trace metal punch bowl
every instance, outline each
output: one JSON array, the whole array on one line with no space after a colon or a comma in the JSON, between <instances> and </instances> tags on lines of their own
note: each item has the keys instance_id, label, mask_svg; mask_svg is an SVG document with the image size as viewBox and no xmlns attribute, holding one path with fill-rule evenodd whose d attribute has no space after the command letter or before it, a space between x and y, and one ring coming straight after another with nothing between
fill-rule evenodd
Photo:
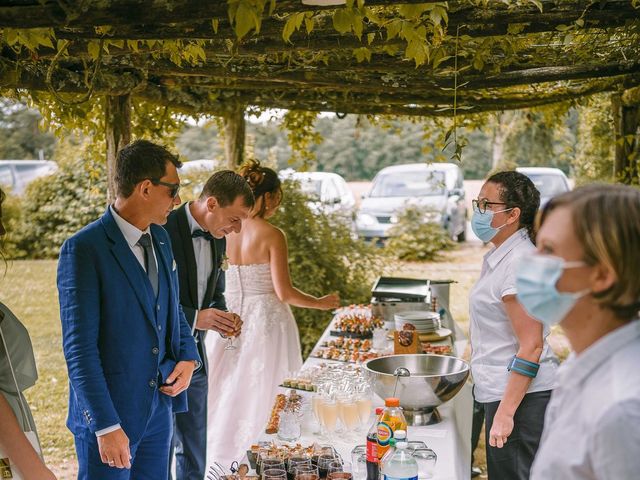
<instances>
[{"instance_id":1,"label":"metal punch bowl","mask_svg":"<svg viewBox=\"0 0 640 480\"><path fill-rule=\"evenodd\" d=\"M463 386L469 374L469 365L464 361L456 357L428 354L410 354L408 355L395 355L373 359L365 362L365 368L372 379L374 390L380 397L385 398L394 396L394 389L397 381L395 396L399 398L409 425L427 425L437 423L441 420L436 407L453 398ZM394 373L399 366L409 370L410 376L397 376Z\"/></svg>"}]
</instances>

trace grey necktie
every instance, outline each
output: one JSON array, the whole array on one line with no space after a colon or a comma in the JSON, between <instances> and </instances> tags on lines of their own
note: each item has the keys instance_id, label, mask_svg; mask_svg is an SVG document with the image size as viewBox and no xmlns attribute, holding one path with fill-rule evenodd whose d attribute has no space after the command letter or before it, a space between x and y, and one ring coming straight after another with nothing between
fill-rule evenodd
<instances>
[{"instance_id":1,"label":"grey necktie","mask_svg":"<svg viewBox=\"0 0 640 480\"><path fill-rule=\"evenodd\" d=\"M138 244L143 247L144 251L145 264L145 268L154 293L156 298L158 294L158 272L156 263L154 258L151 238L150 234L146 233L139 238Z\"/></svg>"}]
</instances>

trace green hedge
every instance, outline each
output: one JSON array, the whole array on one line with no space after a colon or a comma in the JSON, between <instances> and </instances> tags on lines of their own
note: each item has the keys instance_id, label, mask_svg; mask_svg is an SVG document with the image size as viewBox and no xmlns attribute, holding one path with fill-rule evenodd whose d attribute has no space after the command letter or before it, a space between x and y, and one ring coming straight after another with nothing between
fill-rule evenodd
<instances>
[{"instance_id":1,"label":"green hedge","mask_svg":"<svg viewBox=\"0 0 640 480\"><path fill-rule=\"evenodd\" d=\"M63 242L83 227L103 214L106 208L106 174L104 163L81 160L62 162L54 174L36 179L29 184L22 199L19 219L11 226L15 228L12 234L12 257L17 258L56 258Z\"/></svg>"},{"instance_id":2,"label":"green hedge","mask_svg":"<svg viewBox=\"0 0 640 480\"><path fill-rule=\"evenodd\" d=\"M421 262L429 261L437 259L442 251L454 248L455 244L450 238L447 233L439 224L425 221L425 209L415 206L409 206L398 216L398 221L389 231L390 238L384 247L388 255L399 260Z\"/></svg>"},{"instance_id":3,"label":"green hedge","mask_svg":"<svg viewBox=\"0 0 640 480\"><path fill-rule=\"evenodd\" d=\"M283 184L283 200L278 212L273 219L274 224L284 230L288 238L289 254L289 265L294 285L305 292L317 296L338 292L344 304L370 302L372 283L382 270L386 260L379 249L354 238L350 227L341 217L314 213L309 207L306 195L301 192L296 182L286 180ZM307 355L332 317L332 312L310 309L294 308L293 312L299 327L304 355Z\"/></svg>"}]
</instances>

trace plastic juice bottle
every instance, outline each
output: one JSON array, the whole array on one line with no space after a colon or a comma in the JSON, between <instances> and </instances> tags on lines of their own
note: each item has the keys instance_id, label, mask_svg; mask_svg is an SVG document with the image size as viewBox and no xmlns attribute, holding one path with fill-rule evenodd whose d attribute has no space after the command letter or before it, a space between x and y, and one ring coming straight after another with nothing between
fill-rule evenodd
<instances>
[{"instance_id":1,"label":"plastic juice bottle","mask_svg":"<svg viewBox=\"0 0 640 480\"><path fill-rule=\"evenodd\" d=\"M375 409L376 416L367 434L366 443L366 454L367 476L367 480L379 480L379 472L378 463L379 461L377 453L377 431L379 419L384 409L381 406Z\"/></svg>"},{"instance_id":2,"label":"plastic juice bottle","mask_svg":"<svg viewBox=\"0 0 640 480\"><path fill-rule=\"evenodd\" d=\"M381 467L383 480L418 480L418 466L416 461L408 449L408 443L406 437L406 432L403 430L396 430L395 449L384 458Z\"/></svg>"},{"instance_id":3,"label":"plastic juice bottle","mask_svg":"<svg viewBox=\"0 0 640 480\"><path fill-rule=\"evenodd\" d=\"M407 428L407 422L403 414L402 409L398 398L390 397L385 400L385 408L378 421L377 436L377 442L378 446L377 453L378 459L382 458L388 449L390 440L394 437L394 432L398 430L402 430L406 432Z\"/></svg>"}]
</instances>

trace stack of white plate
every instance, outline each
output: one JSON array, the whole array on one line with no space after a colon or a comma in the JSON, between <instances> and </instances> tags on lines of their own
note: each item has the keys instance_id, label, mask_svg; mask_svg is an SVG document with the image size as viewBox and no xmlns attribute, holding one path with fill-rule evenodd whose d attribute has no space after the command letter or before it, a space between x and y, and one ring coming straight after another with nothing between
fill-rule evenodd
<instances>
[{"instance_id":1,"label":"stack of white plate","mask_svg":"<svg viewBox=\"0 0 640 480\"><path fill-rule=\"evenodd\" d=\"M437 331L441 326L439 313L428 311L405 311L394 315L396 330L401 331L404 325L408 323L414 325L419 333L431 333Z\"/></svg>"}]
</instances>

